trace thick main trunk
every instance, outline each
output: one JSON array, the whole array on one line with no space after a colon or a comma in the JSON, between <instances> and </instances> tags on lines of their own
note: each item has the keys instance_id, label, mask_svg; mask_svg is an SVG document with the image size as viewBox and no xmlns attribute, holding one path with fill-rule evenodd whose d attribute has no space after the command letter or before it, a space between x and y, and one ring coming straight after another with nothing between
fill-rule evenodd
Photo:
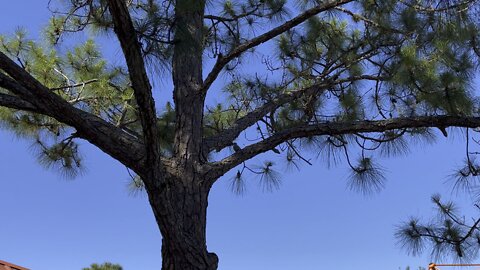
<instances>
[{"instance_id":1,"label":"thick main trunk","mask_svg":"<svg viewBox=\"0 0 480 270\"><path fill-rule=\"evenodd\" d=\"M204 161L202 154L202 145L203 115L205 94L200 91L203 84L202 74L204 38L203 19L206 0L177 0L175 6L175 43L172 61L172 73L174 88L173 98L175 103L176 121L172 162L172 175L165 175L161 181L150 180L145 182L150 202L163 237L162 250L162 270L217 270L218 260L216 254L207 252L206 239L206 216L209 190L211 181L206 181L200 176L199 169ZM160 181L161 185L154 185Z\"/></svg>"},{"instance_id":2,"label":"thick main trunk","mask_svg":"<svg viewBox=\"0 0 480 270\"><path fill-rule=\"evenodd\" d=\"M156 192L149 192L149 200L154 212L155 217L163 237L162 246L162 270L217 270L218 258L216 254L207 252L206 237L206 217L208 201L208 196L210 188L203 186L201 181L187 181L167 179L168 184L163 189Z\"/></svg>"}]
</instances>

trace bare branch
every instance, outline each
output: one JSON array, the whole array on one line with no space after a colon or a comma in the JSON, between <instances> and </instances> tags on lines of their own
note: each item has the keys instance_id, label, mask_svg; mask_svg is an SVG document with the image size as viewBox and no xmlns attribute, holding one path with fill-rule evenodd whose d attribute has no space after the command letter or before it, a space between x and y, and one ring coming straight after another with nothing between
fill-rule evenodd
<instances>
[{"instance_id":1,"label":"bare branch","mask_svg":"<svg viewBox=\"0 0 480 270\"><path fill-rule=\"evenodd\" d=\"M241 44L232 50L228 55L224 56L219 55L217 61L205 80L202 89L203 92L207 92L222 70L228 63L246 51L268 41L277 36L299 25L314 16L320 13L342 5L353 1L351 0L339 0L335 1L327 1L324 3L307 10L299 15L279 26L263 34Z\"/></svg>"},{"instance_id":2,"label":"bare branch","mask_svg":"<svg viewBox=\"0 0 480 270\"><path fill-rule=\"evenodd\" d=\"M78 83L71 85L64 86L60 87L51 88L49 89L53 91L60 90L73 88L80 87L84 87L86 85L100 81L97 79L92 79L90 80L86 80L88 81Z\"/></svg>"},{"instance_id":3,"label":"bare branch","mask_svg":"<svg viewBox=\"0 0 480 270\"><path fill-rule=\"evenodd\" d=\"M249 159L259 154L266 152L287 141L293 139L314 136L365 133L382 132L390 130L412 128L441 127L466 127L471 128L480 127L480 117L452 116L442 115L440 116L432 116L412 117L373 121L366 120L351 122L327 122L311 125L304 125L280 131L261 141L241 149L227 158L213 164L213 166L218 168L222 174Z\"/></svg>"}]
</instances>

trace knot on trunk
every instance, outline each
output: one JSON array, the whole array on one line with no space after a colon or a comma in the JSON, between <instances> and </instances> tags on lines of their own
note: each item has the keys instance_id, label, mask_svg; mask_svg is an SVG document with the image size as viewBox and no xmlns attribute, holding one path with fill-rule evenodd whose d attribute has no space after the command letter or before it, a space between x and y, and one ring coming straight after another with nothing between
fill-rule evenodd
<instances>
[{"instance_id":1,"label":"knot on trunk","mask_svg":"<svg viewBox=\"0 0 480 270\"><path fill-rule=\"evenodd\" d=\"M206 270L217 270L218 266L218 261L219 261L218 257L215 253L211 252L210 251L207 255L208 263L208 269Z\"/></svg>"}]
</instances>

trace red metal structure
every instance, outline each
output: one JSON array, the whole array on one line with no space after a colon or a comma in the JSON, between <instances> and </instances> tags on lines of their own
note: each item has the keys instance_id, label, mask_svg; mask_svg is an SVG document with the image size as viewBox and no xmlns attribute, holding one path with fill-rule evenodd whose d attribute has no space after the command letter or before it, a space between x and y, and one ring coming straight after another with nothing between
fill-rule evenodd
<instances>
[{"instance_id":1,"label":"red metal structure","mask_svg":"<svg viewBox=\"0 0 480 270\"><path fill-rule=\"evenodd\" d=\"M440 269L436 267L439 266L458 266L464 266L468 267L475 266L480 266L480 264L440 264L430 263L428 266L428 270L438 270Z\"/></svg>"},{"instance_id":2,"label":"red metal structure","mask_svg":"<svg viewBox=\"0 0 480 270\"><path fill-rule=\"evenodd\" d=\"M28 269L14 264L4 261L0 260L0 270L30 270Z\"/></svg>"}]
</instances>

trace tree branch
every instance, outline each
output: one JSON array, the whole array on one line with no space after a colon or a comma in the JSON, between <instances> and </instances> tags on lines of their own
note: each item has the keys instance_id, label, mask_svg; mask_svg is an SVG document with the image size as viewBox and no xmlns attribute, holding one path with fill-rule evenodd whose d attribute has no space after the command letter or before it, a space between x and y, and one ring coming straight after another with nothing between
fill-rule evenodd
<instances>
[{"instance_id":1,"label":"tree branch","mask_svg":"<svg viewBox=\"0 0 480 270\"><path fill-rule=\"evenodd\" d=\"M76 129L78 137L82 138L95 145L108 154L134 170L138 173L142 172L143 168L145 150L143 145L133 137L129 135L113 125L94 115L74 107L42 84L22 68L4 54L0 52L0 69L10 76L10 78L0 71L0 86L10 91L21 99L29 103L37 109L37 112L54 118L58 121L73 127Z\"/></svg>"},{"instance_id":2,"label":"tree branch","mask_svg":"<svg viewBox=\"0 0 480 270\"><path fill-rule=\"evenodd\" d=\"M243 131L257 122L270 112L287 103L296 99L300 98L305 95L315 94L320 95L326 89L327 83L317 84L298 90L285 93L257 108L235 121L231 127L214 136L205 139L204 142L206 151L210 152L213 148L218 151L232 144L232 143L240 134Z\"/></svg>"},{"instance_id":3,"label":"tree branch","mask_svg":"<svg viewBox=\"0 0 480 270\"><path fill-rule=\"evenodd\" d=\"M392 130L409 128L448 127L460 127L473 128L480 127L480 117L451 116L444 115L440 116L432 116L412 117L373 121L364 120L346 123L347 122L327 122L311 125L304 125L280 131L261 141L241 149L230 156L218 162L212 163L213 167L219 169L219 175L223 175L224 173L245 161L259 154L266 152L283 143L291 139L308 137L312 136L335 135L381 132Z\"/></svg>"},{"instance_id":4,"label":"tree branch","mask_svg":"<svg viewBox=\"0 0 480 270\"><path fill-rule=\"evenodd\" d=\"M203 92L207 92L222 70L228 63L246 51L268 41L277 36L297 26L312 17L322 12L339 6L354 1L352 0L338 0L336 1L327 1L308 10L279 26L263 34L243 43L235 48L226 56L219 56L214 66L204 82L202 89Z\"/></svg>"},{"instance_id":5,"label":"tree branch","mask_svg":"<svg viewBox=\"0 0 480 270\"><path fill-rule=\"evenodd\" d=\"M300 89L294 91L290 91L280 95L276 98L268 102L235 121L231 127L214 136L204 139L205 144L204 148L208 152L212 151L212 149L219 151L224 148L231 145L233 141L239 136L241 132L254 124L266 115L283 105L300 98L303 96L316 95L321 95L326 90L342 83L363 80L371 80L378 81L387 80L388 77L367 75L361 75L357 76L354 76L333 81L325 81Z\"/></svg>"},{"instance_id":6,"label":"tree branch","mask_svg":"<svg viewBox=\"0 0 480 270\"><path fill-rule=\"evenodd\" d=\"M39 112L39 109L30 103L19 98L11 95L0 93L0 106L18 110L20 110L32 112ZM0 87L1 85L1 78L0 80Z\"/></svg>"},{"instance_id":7,"label":"tree branch","mask_svg":"<svg viewBox=\"0 0 480 270\"><path fill-rule=\"evenodd\" d=\"M109 10L112 16L114 26L114 30L118 38L124 54L129 72L129 74L138 108L140 119L142 125L144 140L144 144L146 146L147 158L147 163L155 166L160 160L160 150L159 135L156 123L157 120L154 100L152 94L152 90L149 79L146 72L144 60L141 51L141 47L129 12L124 0L109 0Z\"/></svg>"},{"instance_id":8,"label":"tree branch","mask_svg":"<svg viewBox=\"0 0 480 270\"><path fill-rule=\"evenodd\" d=\"M59 90L68 89L79 87L84 87L86 85L100 81L97 79L91 79L84 82L77 83L72 85L63 86L59 87L51 88L49 89L53 91Z\"/></svg>"}]
</instances>

